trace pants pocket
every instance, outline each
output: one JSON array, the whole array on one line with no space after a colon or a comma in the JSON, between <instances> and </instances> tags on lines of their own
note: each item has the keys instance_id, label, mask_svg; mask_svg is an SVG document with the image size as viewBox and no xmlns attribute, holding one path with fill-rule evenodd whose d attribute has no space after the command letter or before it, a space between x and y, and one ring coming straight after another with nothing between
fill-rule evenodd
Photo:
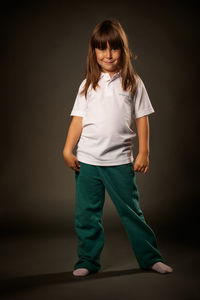
<instances>
[{"instance_id":1,"label":"pants pocket","mask_svg":"<svg viewBox=\"0 0 200 300\"><path fill-rule=\"evenodd\" d=\"M134 174L134 170L133 167L134 169L134 164L132 163L130 163L128 164L130 173L132 175Z\"/></svg>"}]
</instances>

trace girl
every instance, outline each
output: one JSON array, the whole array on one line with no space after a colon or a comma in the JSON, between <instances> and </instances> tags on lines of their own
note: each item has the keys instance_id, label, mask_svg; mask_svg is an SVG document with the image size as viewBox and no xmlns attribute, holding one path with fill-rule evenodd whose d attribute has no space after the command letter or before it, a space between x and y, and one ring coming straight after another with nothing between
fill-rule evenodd
<instances>
[{"instance_id":1,"label":"girl","mask_svg":"<svg viewBox=\"0 0 200 300\"><path fill-rule=\"evenodd\" d=\"M154 112L143 82L133 69L131 62L132 53L129 48L126 35L120 23L116 20L108 19L97 24L90 39L87 63L86 77L81 84L71 113L72 118L63 152L64 160L69 167L75 171L76 189L75 222L75 228L78 239L78 260L74 266L73 276L83 276L96 272L101 268L100 255L104 245L104 230L102 222L102 217L106 188L118 212L126 231L139 265L143 269L151 269L160 273L170 273L174 270L164 263L161 254L158 249L155 234L146 222L139 204L139 193L137 188L135 171L145 173L149 170L149 126L148 115ZM139 153L134 161L133 155L133 139L137 134L133 131L135 120L139 141ZM78 141L76 157L73 153L73 150Z\"/></svg>"}]
</instances>

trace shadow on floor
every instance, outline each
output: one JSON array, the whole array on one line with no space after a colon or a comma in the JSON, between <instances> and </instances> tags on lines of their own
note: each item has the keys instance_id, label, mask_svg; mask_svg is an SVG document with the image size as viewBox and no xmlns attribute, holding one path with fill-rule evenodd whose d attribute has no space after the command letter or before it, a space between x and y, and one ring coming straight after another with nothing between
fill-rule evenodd
<instances>
[{"instance_id":1,"label":"shadow on floor","mask_svg":"<svg viewBox=\"0 0 200 300\"><path fill-rule=\"evenodd\" d=\"M1 280L0 285L0 293L2 294L16 292L14 291L30 288L39 287L51 284L55 284L79 282L82 280L92 280L111 277L118 276L134 274L145 273L158 273L152 270L146 270L138 268L139 269L133 269L114 271L101 271L96 273L92 273L86 276L80 277L82 276L77 276L77 277L72 274L72 271L68 272L48 274L46 274L30 276L15 278L11 279Z\"/></svg>"}]
</instances>

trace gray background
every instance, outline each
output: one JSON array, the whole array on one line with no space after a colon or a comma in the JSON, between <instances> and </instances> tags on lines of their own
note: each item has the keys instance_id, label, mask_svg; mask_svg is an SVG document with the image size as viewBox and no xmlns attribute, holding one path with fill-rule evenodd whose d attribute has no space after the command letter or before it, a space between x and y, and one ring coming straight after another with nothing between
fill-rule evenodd
<instances>
[{"instance_id":1,"label":"gray background","mask_svg":"<svg viewBox=\"0 0 200 300\"><path fill-rule=\"evenodd\" d=\"M62 152L71 118L70 114L80 82L84 79L85 64L90 34L97 23L103 19L111 17L119 20L128 36L131 49L138 57L133 66L143 80L155 111L150 117L150 169L146 175L137 174L137 181L140 194L140 203L147 220L156 232L187 241L195 237L194 227L199 216L197 205L199 198L199 152L198 143L199 135L198 122L199 104L197 75L199 54L198 50L197 11L196 1L183 1L143 2L126 0L122 2L114 1L83 1L79 3L63 1L7 1L1 8L1 146L1 183L0 226L2 235L29 232L65 232L73 229L75 186L74 172L68 168L63 159ZM105 227L117 230L122 226L114 206L106 193L106 199L103 216ZM136 137L134 155L137 155L138 144Z\"/></svg>"}]
</instances>

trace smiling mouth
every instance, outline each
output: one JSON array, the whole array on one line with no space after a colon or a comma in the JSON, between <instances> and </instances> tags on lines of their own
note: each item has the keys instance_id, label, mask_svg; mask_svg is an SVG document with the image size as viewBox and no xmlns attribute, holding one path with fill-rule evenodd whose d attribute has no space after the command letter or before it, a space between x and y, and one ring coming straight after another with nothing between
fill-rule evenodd
<instances>
[{"instance_id":1,"label":"smiling mouth","mask_svg":"<svg viewBox=\"0 0 200 300\"><path fill-rule=\"evenodd\" d=\"M112 64L114 62L104 62L107 64Z\"/></svg>"}]
</instances>

